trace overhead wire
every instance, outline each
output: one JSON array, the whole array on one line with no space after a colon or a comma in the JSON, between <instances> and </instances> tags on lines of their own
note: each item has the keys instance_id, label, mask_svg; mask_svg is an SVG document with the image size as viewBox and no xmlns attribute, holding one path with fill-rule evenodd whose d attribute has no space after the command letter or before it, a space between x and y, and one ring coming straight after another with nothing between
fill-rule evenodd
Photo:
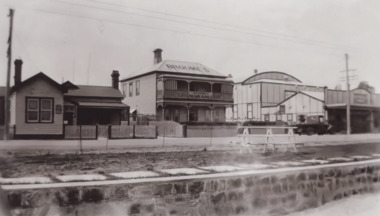
<instances>
[{"instance_id":1,"label":"overhead wire","mask_svg":"<svg viewBox=\"0 0 380 216\"><path fill-rule=\"evenodd\" d=\"M137 10L152 13L184 19L192 20L204 23L204 22L223 26L227 26L231 28L242 29L253 31L266 34L272 34L277 36L294 38L300 40L318 43L334 46L344 47L348 47L344 45L343 45L320 41L312 39L305 38L292 35L283 34L281 33L262 30L255 29L251 28L248 28L244 26L234 25L224 23L202 19L194 17L189 17L181 15L175 14L166 13L159 11L133 7L122 5L124 4L118 4L96 0L83 0L81 1L94 2L100 4L111 5L119 7L123 7L129 9ZM56 1L64 2L66 1L60 0L53 0ZM352 47L350 48L354 48L356 47Z\"/></svg>"},{"instance_id":2,"label":"overhead wire","mask_svg":"<svg viewBox=\"0 0 380 216\"><path fill-rule=\"evenodd\" d=\"M94 6L93 5L83 4L68 1L60 0L54 0L52 1L64 4L90 8L95 9L113 12L116 13L129 14L129 15L146 17L161 20L177 23L185 24L190 25L217 30L225 31L244 34L261 37L267 38L284 40L296 43L305 44L305 45L321 47L332 49L337 49L341 50L343 48L349 48L339 45L335 45L329 44L322 42L312 41L308 41L304 39L301 40L291 36L286 36L289 38L285 38L283 34L282 37L271 35L266 35L249 32L245 31L228 29L229 28L222 28L203 24L199 24L170 19L154 16L135 13L107 8Z\"/></svg>"},{"instance_id":3,"label":"overhead wire","mask_svg":"<svg viewBox=\"0 0 380 216\"><path fill-rule=\"evenodd\" d=\"M84 19L93 20L100 22L106 22L115 24L119 24L131 26L138 28L150 29L153 30L164 31L188 35L192 35L200 37L217 39L227 41L241 43L254 45L267 47L271 47L279 49L288 50L292 50L301 52L305 52L309 53L311 51L305 50L286 47L283 47L275 45L258 43L258 42L249 41L234 39L227 38L216 36L186 31L182 31L165 28L153 26L149 26L131 23L129 23L101 18L92 17L74 14L58 12L56 11L51 11L42 9L30 8L21 8L19 9L32 10L38 12L58 15L72 17L80 18ZM312 54L316 54L315 52ZM331 55L331 52L330 54L327 55Z\"/></svg>"}]
</instances>

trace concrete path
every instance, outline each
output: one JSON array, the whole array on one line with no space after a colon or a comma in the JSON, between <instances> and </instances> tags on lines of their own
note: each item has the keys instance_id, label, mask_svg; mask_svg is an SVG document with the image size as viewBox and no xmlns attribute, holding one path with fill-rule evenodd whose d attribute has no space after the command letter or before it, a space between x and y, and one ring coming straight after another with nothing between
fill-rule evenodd
<instances>
[{"instance_id":1,"label":"concrete path","mask_svg":"<svg viewBox=\"0 0 380 216\"><path fill-rule=\"evenodd\" d=\"M167 147L213 147L217 149L220 147L225 147L234 146L242 140L238 137L225 137L203 138L177 138L159 137L156 139L133 139L113 140L109 140L107 146L107 140L86 140L82 141L82 147L84 151L101 150L117 150L139 148L148 148L163 149ZM57 150L62 151L78 151L80 147L80 140L11 140L9 141L0 141L0 151L15 150L26 151L31 150L36 151L41 150L41 151L45 150L53 151ZM380 142L380 134L355 134L353 135L316 135L310 136L304 135L300 136L296 135L296 142L300 143L304 143L304 145L334 145L351 144L375 142Z\"/></svg>"}]
</instances>

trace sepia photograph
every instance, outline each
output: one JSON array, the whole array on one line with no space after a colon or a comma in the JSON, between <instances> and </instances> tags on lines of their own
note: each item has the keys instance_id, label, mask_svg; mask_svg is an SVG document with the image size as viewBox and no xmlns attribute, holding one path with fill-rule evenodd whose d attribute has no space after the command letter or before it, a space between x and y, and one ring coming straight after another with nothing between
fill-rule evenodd
<instances>
[{"instance_id":1,"label":"sepia photograph","mask_svg":"<svg viewBox=\"0 0 380 216\"><path fill-rule=\"evenodd\" d=\"M373 0L127 0L0 0L0 216L221 216L360 216L378 216L380 212L380 1Z\"/></svg>"}]
</instances>

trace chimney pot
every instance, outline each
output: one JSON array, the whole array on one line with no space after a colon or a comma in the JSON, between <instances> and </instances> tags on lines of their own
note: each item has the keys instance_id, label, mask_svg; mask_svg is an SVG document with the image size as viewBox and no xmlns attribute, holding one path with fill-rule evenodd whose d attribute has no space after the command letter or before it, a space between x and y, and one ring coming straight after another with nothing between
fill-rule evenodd
<instances>
[{"instance_id":1,"label":"chimney pot","mask_svg":"<svg viewBox=\"0 0 380 216\"><path fill-rule=\"evenodd\" d=\"M159 48L158 48L153 51L154 53L154 64L158 64L158 63L162 62L162 52L163 50Z\"/></svg>"},{"instance_id":2,"label":"chimney pot","mask_svg":"<svg viewBox=\"0 0 380 216\"><path fill-rule=\"evenodd\" d=\"M258 70L256 68L254 71L254 74L257 74L258 72Z\"/></svg>"},{"instance_id":3,"label":"chimney pot","mask_svg":"<svg viewBox=\"0 0 380 216\"><path fill-rule=\"evenodd\" d=\"M112 75L111 73L112 81L112 87L116 89L119 89L119 77L120 75L118 71L117 70L113 70Z\"/></svg>"},{"instance_id":4,"label":"chimney pot","mask_svg":"<svg viewBox=\"0 0 380 216\"><path fill-rule=\"evenodd\" d=\"M16 59L14 63L15 64L15 68L14 83L15 85L19 85L21 83L22 67L23 61L20 59Z\"/></svg>"}]
</instances>

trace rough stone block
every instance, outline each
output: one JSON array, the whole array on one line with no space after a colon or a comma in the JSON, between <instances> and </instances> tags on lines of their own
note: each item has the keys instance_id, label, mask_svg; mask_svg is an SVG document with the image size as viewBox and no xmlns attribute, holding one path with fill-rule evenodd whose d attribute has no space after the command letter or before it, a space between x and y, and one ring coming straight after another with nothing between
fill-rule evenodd
<instances>
[{"instance_id":1,"label":"rough stone block","mask_svg":"<svg viewBox=\"0 0 380 216\"><path fill-rule=\"evenodd\" d=\"M262 208L266 206L267 206L267 200L261 197L258 197L254 198L252 205L253 207L258 208Z\"/></svg>"},{"instance_id":2,"label":"rough stone block","mask_svg":"<svg viewBox=\"0 0 380 216\"><path fill-rule=\"evenodd\" d=\"M187 193L187 185L184 183L178 183L174 184L174 190L176 194L183 194Z\"/></svg>"},{"instance_id":3,"label":"rough stone block","mask_svg":"<svg viewBox=\"0 0 380 216\"><path fill-rule=\"evenodd\" d=\"M103 191L99 188L85 188L83 191L83 201L88 202L99 202L103 200L104 196Z\"/></svg>"},{"instance_id":4,"label":"rough stone block","mask_svg":"<svg viewBox=\"0 0 380 216\"><path fill-rule=\"evenodd\" d=\"M153 194L157 196L163 196L167 195L172 194L172 190L173 186L172 184L162 184L160 185L156 185L153 190Z\"/></svg>"},{"instance_id":5,"label":"rough stone block","mask_svg":"<svg viewBox=\"0 0 380 216\"><path fill-rule=\"evenodd\" d=\"M238 200L238 196L236 192L232 191L231 190L228 194L228 201L234 201Z\"/></svg>"},{"instance_id":6,"label":"rough stone block","mask_svg":"<svg viewBox=\"0 0 380 216\"><path fill-rule=\"evenodd\" d=\"M204 182L202 181L198 181L196 182L190 183L188 187L188 189L189 193L193 194L197 194L203 191L204 187Z\"/></svg>"},{"instance_id":7,"label":"rough stone block","mask_svg":"<svg viewBox=\"0 0 380 216\"><path fill-rule=\"evenodd\" d=\"M316 180L318 177L318 175L314 173L310 173L312 174L309 174L309 180Z\"/></svg>"},{"instance_id":8,"label":"rough stone block","mask_svg":"<svg viewBox=\"0 0 380 216\"><path fill-rule=\"evenodd\" d=\"M296 180L299 181L305 181L306 180L306 176L305 173L301 173L297 175Z\"/></svg>"},{"instance_id":9,"label":"rough stone block","mask_svg":"<svg viewBox=\"0 0 380 216\"><path fill-rule=\"evenodd\" d=\"M275 176L271 176L270 179L271 180L271 184L275 184L279 181L277 177Z\"/></svg>"},{"instance_id":10,"label":"rough stone block","mask_svg":"<svg viewBox=\"0 0 380 216\"><path fill-rule=\"evenodd\" d=\"M268 177L264 177L266 178L261 179L261 184L270 184L270 178Z\"/></svg>"},{"instance_id":11,"label":"rough stone block","mask_svg":"<svg viewBox=\"0 0 380 216\"><path fill-rule=\"evenodd\" d=\"M9 206L12 208L21 207L21 205L22 197L20 193L14 193L12 192L7 195Z\"/></svg>"},{"instance_id":12,"label":"rough stone block","mask_svg":"<svg viewBox=\"0 0 380 216\"><path fill-rule=\"evenodd\" d=\"M66 191L67 197L67 203L70 205L75 205L79 203L80 201L80 192L79 190L75 188L71 188Z\"/></svg>"},{"instance_id":13,"label":"rough stone block","mask_svg":"<svg viewBox=\"0 0 380 216\"><path fill-rule=\"evenodd\" d=\"M131 204L130 210L130 214L133 215L140 214L141 212L141 204L133 204L132 206Z\"/></svg>"},{"instance_id":14,"label":"rough stone block","mask_svg":"<svg viewBox=\"0 0 380 216\"><path fill-rule=\"evenodd\" d=\"M242 183L242 182L241 178L237 178L239 179L230 179L228 180L228 184L229 188L237 188L241 187Z\"/></svg>"},{"instance_id":15,"label":"rough stone block","mask_svg":"<svg viewBox=\"0 0 380 216\"><path fill-rule=\"evenodd\" d=\"M273 193L277 193L277 194L282 192L281 184L277 184L273 186L272 185L272 189Z\"/></svg>"},{"instance_id":16,"label":"rough stone block","mask_svg":"<svg viewBox=\"0 0 380 216\"><path fill-rule=\"evenodd\" d=\"M227 198L224 192L222 192L218 194L214 196L215 195L211 195L211 200L214 204L214 205L222 203L225 203L227 200Z\"/></svg>"},{"instance_id":17,"label":"rough stone block","mask_svg":"<svg viewBox=\"0 0 380 216\"><path fill-rule=\"evenodd\" d=\"M254 186L254 178L252 177L248 177L244 179L246 180L244 182L246 187L250 187Z\"/></svg>"},{"instance_id":18,"label":"rough stone block","mask_svg":"<svg viewBox=\"0 0 380 216\"><path fill-rule=\"evenodd\" d=\"M236 206L235 209L235 213L238 214L245 214L246 208L244 206L238 205L240 206Z\"/></svg>"}]
</instances>

